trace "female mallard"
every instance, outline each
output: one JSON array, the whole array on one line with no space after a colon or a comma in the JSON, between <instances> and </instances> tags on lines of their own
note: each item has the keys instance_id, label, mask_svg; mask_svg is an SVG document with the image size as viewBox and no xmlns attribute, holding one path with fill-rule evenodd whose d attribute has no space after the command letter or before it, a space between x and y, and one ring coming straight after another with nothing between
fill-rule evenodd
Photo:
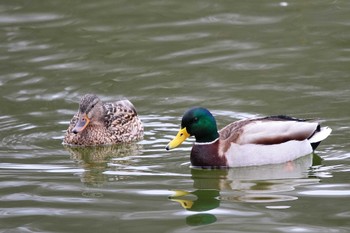
<instances>
[{"instance_id":1,"label":"female mallard","mask_svg":"<svg viewBox=\"0 0 350 233\"><path fill-rule=\"evenodd\" d=\"M143 135L143 126L132 103L126 99L111 103L103 103L96 95L88 94L81 98L78 111L71 120L63 141L64 144L88 146L95 145L106 145L134 141L142 139Z\"/></svg>"},{"instance_id":2,"label":"female mallard","mask_svg":"<svg viewBox=\"0 0 350 233\"><path fill-rule=\"evenodd\" d=\"M312 153L323 139L328 137L332 130L328 127L320 127L320 124L316 122L311 122L286 116L274 116L251 119L246 119L231 123L218 132L215 118L212 115L207 109L195 107L186 111L182 119L180 130L174 139L167 145L166 149L169 150L179 146L184 140L190 136L195 136L196 140L192 148L191 155L191 162L193 166L208 167L230 167L251 166L284 163Z\"/></svg>"}]
</instances>

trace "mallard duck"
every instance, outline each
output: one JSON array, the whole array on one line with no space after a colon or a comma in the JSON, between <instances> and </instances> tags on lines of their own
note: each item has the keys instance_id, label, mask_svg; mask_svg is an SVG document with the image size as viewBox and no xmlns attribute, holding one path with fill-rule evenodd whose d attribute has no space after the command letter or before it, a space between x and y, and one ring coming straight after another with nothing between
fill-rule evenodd
<instances>
[{"instance_id":1,"label":"mallard duck","mask_svg":"<svg viewBox=\"0 0 350 233\"><path fill-rule=\"evenodd\" d=\"M284 163L312 153L316 148L320 142L329 136L332 130L328 127L321 127L319 123L290 117L282 115L240 120L229 124L218 132L216 121L212 114L206 108L196 107L190 109L184 113L181 124L181 128L174 139L165 147L168 150L175 148L181 144L186 139L191 136L195 136L195 142L192 148L190 158L192 166L199 167L234 167L253 166Z\"/></svg>"},{"instance_id":2,"label":"mallard duck","mask_svg":"<svg viewBox=\"0 0 350 233\"><path fill-rule=\"evenodd\" d=\"M143 126L132 103L126 99L111 103L103 103L95 94L86 94L81 99L78 111L71 120L63 141L63 144L88 146L97 145L105 145L135 141L143 138Z\"/></svg>"}]
</instances>

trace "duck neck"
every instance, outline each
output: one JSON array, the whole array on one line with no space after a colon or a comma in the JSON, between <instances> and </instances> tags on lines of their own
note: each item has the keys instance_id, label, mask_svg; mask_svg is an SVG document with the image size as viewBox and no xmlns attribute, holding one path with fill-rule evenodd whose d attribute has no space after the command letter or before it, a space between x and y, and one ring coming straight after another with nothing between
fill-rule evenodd
<instances>
[{"instance_id":1,"label":"duck neck","mask_svg":"<svg viewBox=\"0 0 350 233\"><path fill-rule=\"evenodd\" d=\"M208 142L200 142L196 141L195 144L196 145L208 145L216 143L219 139L220 138L217 138L212 141Z\"/></svg>"},{"instance_id":2,"label":"duck neck","mask_svg":"<svg viewBox=\"0 0 350 233\"><path fill-rule=\"evenodd\" d=\"M204 136L200 136L196 135L195 137L196 139L196 143L211 143L216 141L219 137L219 133L216 131L210 134L204 134Z\"/></svg>"}]
</instances>

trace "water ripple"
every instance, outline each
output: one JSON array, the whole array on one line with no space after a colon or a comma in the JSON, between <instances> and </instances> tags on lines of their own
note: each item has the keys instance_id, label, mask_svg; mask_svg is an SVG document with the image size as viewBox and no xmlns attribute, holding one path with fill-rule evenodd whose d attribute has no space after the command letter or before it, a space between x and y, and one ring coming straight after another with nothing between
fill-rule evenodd
<instances>
[{"instance_id":1,"label":"water ripple","mask_svg":"<svg viewBox=\"0 0 350 233\"><path fill-rule=\"evenodd\" d=\"M168 59L172 59L176 57L183 57L197 55L211 53L216 53L220 51L226 51L247 50L251 50L259 48L260 45L258 43L254 43L242 42L229 40L226 40L222 41L218 41L211 44L206 44L205 46L198 48L193 48L181 51L179 51L166 55L155 58L158 60Z\"/></svg>"},{"instance_id":2,"label":"water ripple","mask_svg":"<svg viewBox=\"0 0 350 233\"><path fill-rule=\"evenodd\" d=\"M32 170L45 171L45 170L49 171L58 170L62 170L71 169L71 167L60 166L56 165L42 164L18 164L4 163L0 163L0 169L12 169L17 170L15 169L22 170ZM71 170L68 172L72 172Z\"/></svg>"},{"instance_id":3,"label":"water ripple","mask_svg":"<svg viewBox=\"0 0 350 233\"><path fill-rule=\"evenodd\" d=\"M25 23L29 23L42 22L51 21L64 18L64 16L62 15L46 13L22 13L20 14L13 14L9 15L3 14L0 16L0 24L8 24Z\"/></svg>"},{"instance_id":4,"label":"water ripple","mask_svg":"<svg viewBox=\"0 0 350 233\"><path fill-rule=\"evenodd\" d=\"M278 17L273 17L253 16L243 15L232 13L225 13L223 14L211 15L195 19L180 21L161 23L146 24L138 26L139 29L165 27L185 26L206 25L226 24L233 25L254 25L269 24L273 24L281 21L284 18Z\"/></svg>"},{"instance_id":5,"label":"water ripple","mask_svg":"<svg viewBox=\"0 0 350 233\"><path fill-rule=\"evenodd\" d=\"M152 37L151 39L155 41L161 42L178 41L184 41L197 39L204 38L210 36L210 34L208 33L201 33L197 32L199 33L188 33L182 34L168 35Z\"/></svg>"},{"instance_id":6,"label":"water ripple","mask_svg":"<svg viewBox=\"0 0 350 233\"><path fill-rule=\"evenodd\" d=\"M321 190L303 191L299 193L303 195L316 196L338 197L350 197L350 189L348 190Z\"/></svg>"}]
</instances>

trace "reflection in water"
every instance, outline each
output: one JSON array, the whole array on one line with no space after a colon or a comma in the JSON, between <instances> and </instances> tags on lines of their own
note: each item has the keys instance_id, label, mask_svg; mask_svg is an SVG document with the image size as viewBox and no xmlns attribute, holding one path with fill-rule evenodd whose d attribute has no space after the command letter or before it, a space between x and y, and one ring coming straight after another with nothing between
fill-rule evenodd
<instances>
[{"instance_id":1,"label":"reflection in water","mask_svg":"<svg viewBox=\"0 0 350 233\"><path fill-rule=\"evenodd\" d=\"M192 168L191 172L194 185L195 191L174 190L174 194L168 199L180 203L182 207L189 211L201 212L215 209L219 207L221 201L232 202L268 203L297 200L297 196L281 194L281 192L286 192L294 190L296 186L304 184L317 183L318 179L309 178L308 172L311 165L319 165L320 159L316 154L302 157L297 160L282 164L251 167L245 167L226 169L202 169ZM204 214L198 214L187 217L187 222L189 225L208 224L216 221L216 217L208 213ZM283 208L289 208L288 205Z\"/></svg>"},{"instance_id":2,"label":"reflection in water","mask_svg":"<svg viewBox=\"0 0 350 233\"><path fill-rule=\"evenodd\" d=\"M85 170L81 178L81 182L89 186L97 186L101 185L109 180L111 178L102 173L108 169L110 163L117 163L120 165L127 165L131 162L126 159L117 159L140 153L141 145L134 143L128 144L121 144L109 146L83 147L74 147L64 146L71 153L71 158L81 167Z\"/></svg>"},{"instance_id":3,"label":"reflection in water","mask_svg":"<svg viewBox=\"0 0 350 233\"><path fill-rule=\"evenodd\" d=\"M175 194L170 197L170 199L179 203L183 206L182 207L190 211L205 211L217 208L219 206L220 202L219 198L220 194L219 190L211 189L199 189L197 190L192 192L188 192L181 190L175 190Z\"/></svg>"},{"instance_id":4,"label":"reflection in water","mask_svg":"<svg viewBox=\"0 0 350 233\"><path fill-rule=\"evenodd\" d=\"M187 210L191 211L200 212L211 210L220 206L220 202L219 198L220 194L219 190L211 189L199 189L192 192L188 192L180 190L175 190L175 194L168 198L173 201L175 201L181 204L181 206ZM218 219L213 214L205 213L200 213L198 214L191 215L186 218L186 223L189 225L200 225L209 224L214 222Z\"/></svg>"},{"instance_id":5,"label":"reflection in water","mask_svg":"<svg viewBox=\"0 0 350 233\"><path fill-rule=\"evenodd\" d=\"M193 226L209 224L216 222L217 218L216 219L215 215L202 213L201 214L197 214L189 216L186 219L186 223L191 226Z\"/></svg>"}]
</instances>

